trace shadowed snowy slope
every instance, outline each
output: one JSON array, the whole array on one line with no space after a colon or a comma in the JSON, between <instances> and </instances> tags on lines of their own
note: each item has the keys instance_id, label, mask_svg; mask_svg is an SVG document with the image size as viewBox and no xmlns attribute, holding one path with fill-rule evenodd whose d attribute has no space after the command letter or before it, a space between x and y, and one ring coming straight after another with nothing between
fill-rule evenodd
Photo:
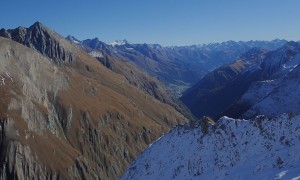
<instances>
[{"instance_id":1,"label":"shadowed snowy slope","mask_svg":"<svg viewBox=\"0 0 300 180\"><path fill-rule=\"evenodd\" d=\"M237 103L237 106L249 105L249 109L241 116L245 118L250 118L255 116L259 114L262 114L270 116L276 116L283 113L287 113L300 114L300 108L299 110L300 100L300 66L294 66L290 68L290 72L286 74L282 77L277 79L265 81L256 82L252 84L252 85L249 89L241 98Z\"/></svg>"},{"instance_id":2,"label":"shadowed snowy slope","mask_svg":"<svg viewBox=\"0 0 300 180\"><path fill-rule=\"evenodd\" d=\"M270 119L260 116L252 120L237 120L225 117L221 118L216 125L211 126L206 129L199 125L191 124L176 127L170 132L157 141L142 153L134 162L121 179L124 179L205 179L288 179L300 176L300 116L292 117L284 114L276 118Z\"/></svg>"}]
</instances>

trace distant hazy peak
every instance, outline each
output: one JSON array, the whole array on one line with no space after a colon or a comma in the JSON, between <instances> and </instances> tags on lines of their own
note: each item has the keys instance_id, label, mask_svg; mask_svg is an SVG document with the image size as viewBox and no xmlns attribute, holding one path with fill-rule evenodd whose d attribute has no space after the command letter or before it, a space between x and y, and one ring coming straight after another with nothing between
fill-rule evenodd
<instances>
[{"instance_id":1,"label":"distant hazy peak","mask_svg":"<svg viewBox=\"0 0 300 180\"><path fill-rule=\"evenodd\" d=\"M114 46L119 46L127 44L132 44L125 39L121 40L116 40L107 44Z\"/></svg>"}]
</instances>

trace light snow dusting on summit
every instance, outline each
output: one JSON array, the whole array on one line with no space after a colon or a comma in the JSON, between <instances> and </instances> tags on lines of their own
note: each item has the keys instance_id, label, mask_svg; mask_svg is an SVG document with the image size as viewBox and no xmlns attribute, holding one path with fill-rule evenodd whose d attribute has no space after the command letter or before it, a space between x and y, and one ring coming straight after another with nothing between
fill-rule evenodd
<instances>
[{"instance_id":1,"label":"light snow dusting on summit","mask_svg":"<svg viewBox=\"0 0 300 180\"><path fill-rule=\"evenodd\" d=\"M68 40L76 44L81 44L82 42L73 36L69 35L65 38Z\"/></svg>"},{"instance_id":2,"label":"light snow dusting on summit","mask_svg":"<svg viewBox=\"0 0 300 180\"><path fill-rule=\"evenodd\" d=\"M122 179L220 179L285 179L299 178L300 174L300 116L292 116L284 114L276 118L270 119L263 116L259 116L252 120L236 120L225 117L221 118L214 126L210 126L206 131L200 126L186 124L185 126L178 126L149 147L137 158L123 176Z\"/></svg>"},{"instance_id":3,"label":"light snow dusting on summit","mask_svg":"<svg viewBox=\"0 0 300 180\"><path fill-rule=\"evenodd\" d=\"M119 46L127 44L132 44L130 43L125 39L123 40L118 40L108 43L110 45L114 47L115 46Z\"/></svg>"},{"instance_id":4,"label":"light snow dusting on summit","mask_svg":"<svg viewBox=\"0 0 300 180\"><path fill-rule=\"evenodd\" d=\"M76 40L72 41L77 44L78 44L82 43Z\"/></svg>"}]
</instances>

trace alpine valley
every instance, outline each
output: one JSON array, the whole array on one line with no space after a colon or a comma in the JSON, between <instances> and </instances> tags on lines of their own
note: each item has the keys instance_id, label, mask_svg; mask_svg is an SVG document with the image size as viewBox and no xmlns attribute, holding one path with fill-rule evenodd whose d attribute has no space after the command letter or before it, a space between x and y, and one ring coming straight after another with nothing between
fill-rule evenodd
<instances>
[{"instance_id":1,"label":"alpine valley","mask_svg":"<svg viewBox=\"0 0 300 180\"><path fill-rule=\"evenodd\" d=\"M199 45L164 47L158 44L136 44L122 39L107 44L97 38L80 40L70 35L65 38L41 23L36 21L32 26L0 30L0 179L146 179L300 179L300 65L300 46L299 42L276 39L271 41L232 41Z\"/></svg>"}]
</instances>

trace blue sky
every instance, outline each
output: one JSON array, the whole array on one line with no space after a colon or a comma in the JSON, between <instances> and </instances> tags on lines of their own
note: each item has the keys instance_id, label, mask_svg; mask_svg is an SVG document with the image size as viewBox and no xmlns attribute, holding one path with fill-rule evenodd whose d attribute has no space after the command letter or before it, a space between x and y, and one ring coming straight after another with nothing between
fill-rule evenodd
<instances>
[{"instance_id":1,"label":"blue sky","mask_svg":"<svg viewBox=\"0 0 300 180\"><path fill-rule=\"evenodd\" d=\"M73 35L79 39L83 39L97 37L101 40L108 42L118 39L125 39L135 43L158 43L164 45L186 45L207 43L214 42L221 42L229 40L271 40L277 38L291 40L300 40L300 0L184 0L85 0L74 0L70 1L64 0L53 0L49 1L39 0L2 0L1 5L1 9L0 28L14 28L20 26L28 27L36 21L39 21L64 36L69 34Z\"/></svg>"}]
</instances>

